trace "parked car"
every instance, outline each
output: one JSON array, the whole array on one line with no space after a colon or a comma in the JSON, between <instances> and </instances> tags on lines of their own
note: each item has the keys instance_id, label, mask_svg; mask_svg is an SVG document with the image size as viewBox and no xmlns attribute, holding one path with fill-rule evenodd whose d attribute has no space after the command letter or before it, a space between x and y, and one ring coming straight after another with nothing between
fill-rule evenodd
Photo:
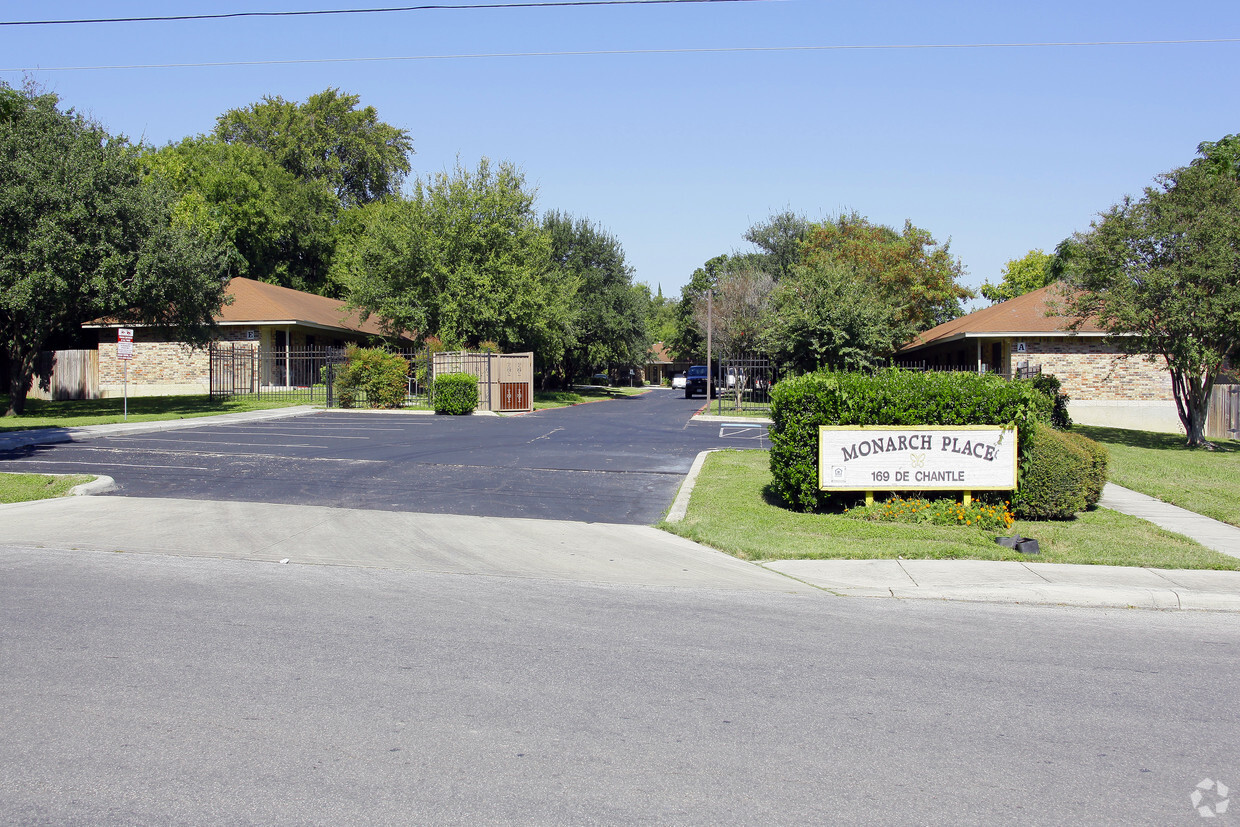
<instances>
[{"instance_id":1,"label":"parked car","mask_svg":"<svg viewBox=\"0 0 1240 827\"><path fill-rule=\"evenodd\" d=\"M606 387L611 385L609 375L600 373L592 376L592 384Z\"/></svg>"},{"instance_id":2,"label":"parked car","mask_svg":"<svg viewBox=\"0 0 1240 827\"><path fill-rule=\"evenodd\" d=\"M687 382L687 378L685 372L679 372L671 379L671 387L674 389L685 389Z\"/></svg>"},{"instance_id":3,"label":"parked car","mask_svg":"<svg viewBox=\"0 0 1240 827\"><path fill-rule=\"evenodd\" d=\"M690 366L687 376L685 388L685 398L690 398L697 393L705 396L708 392L707 386L708 370L706 366L700 365Z\"/></svg>"}]
</instances>

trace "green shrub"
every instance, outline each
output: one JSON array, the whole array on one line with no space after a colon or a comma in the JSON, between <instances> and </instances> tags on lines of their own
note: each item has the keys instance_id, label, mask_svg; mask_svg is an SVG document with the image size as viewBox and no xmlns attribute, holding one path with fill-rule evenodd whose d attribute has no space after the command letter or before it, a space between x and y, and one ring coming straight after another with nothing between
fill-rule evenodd
<instances>
[{"instance_id":1,"label":"green shrub","mask_svg":"<svg viewBox=\"0 0 1240 827\"><path fill-rule=\"evenodd\" d=\"M347 362L336 370L334 391L341 407L352 408L364 399L369 407L398 408L404 404L407 391L408 362L402 357L377 348L364 348L350 346L346 352Z\"/></svg>"},{"instance_id":2,"label":"green shrub","mask_svg":"<svg viewBox=\"0 0 1240 827\"><path fill-rule=\"evenodd\" d=\"M478 403L477 377L464 373L446 373L434 378L434 409L437 414L458 415L467 415L474 411Z\"/></svg>"},{"instance_id":3,"label":"green shrub","mask_svg":"<svg viewBox=\"0 0 1240 827\"><path fill-rule=\"evenodd\" d=\"M1071 519L1076 513L1086 509L1095 467L1094 454L1069 434L1046 426L1033 428L1027 437L1021 461L1020 487L1012 498L1013 512L1019 517L1025 519Z\"/></svg>"},{"instance_id":4,"label":"green shrub","mask_svg":"<svg viewBox=\"0 0 1240 827\"><path fill-rule=\"evenodd\" d=\"M1099 503L1108 475L1109 451L1105 446L1080 434L1066 431L1063 436L1087 452L1090 458L1090 464L1086 480L1086 507L1091 508Z\"/></svg>"},{"instance_id":5,"label":"green shrub","mask_svg":"<svg viewBox=\"0 0 1240 827\"><path fill-rule=\"evenodd\" d=\"M818 488L818 430L821 425L861 426L866 425L990 425L1018 427L1019 443L1036 422L1050 420L1051 400L1027 382L1011 382L992 374L912 371L889 369L871 373L829 372L810 374L782 381L772 389L771 468L773 477L772 492L791 507L808 511L826 506L828 496Z\"/></svg>"},{"instance_id":6,"label":"green shrub","mask_svg":"<svg viewBox=\"0 0 1240 827\"><path fill-rule=\"evenodd\" d=\"M1054 374L1039 373L1029 380L1035 389L1045 394L1052 401L1051 424L1055 427L1061 429L1069 429L1072 424L1071 418L1067 408L1070 397L1061 391L1061 382Z\"/></svg>"}]
</instances>

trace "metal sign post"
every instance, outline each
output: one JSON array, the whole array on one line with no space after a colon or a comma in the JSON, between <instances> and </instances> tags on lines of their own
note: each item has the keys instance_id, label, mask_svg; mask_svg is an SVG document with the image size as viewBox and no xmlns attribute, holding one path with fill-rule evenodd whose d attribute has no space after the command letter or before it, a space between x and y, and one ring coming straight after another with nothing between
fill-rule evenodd
<instances>
[{"instance_id":1,"label":"metal sign post","mask_svg":"<svg viewBox=\"0 0 1240 827\"><path fill-rule=\"evenodd\" d=\"M127 421L127 385L128 363L133 357L133 329L127 328L118 328L117 357L123 361L123 393L124 397L123 408L123 419Z\"/></svg>"}]
</instances>

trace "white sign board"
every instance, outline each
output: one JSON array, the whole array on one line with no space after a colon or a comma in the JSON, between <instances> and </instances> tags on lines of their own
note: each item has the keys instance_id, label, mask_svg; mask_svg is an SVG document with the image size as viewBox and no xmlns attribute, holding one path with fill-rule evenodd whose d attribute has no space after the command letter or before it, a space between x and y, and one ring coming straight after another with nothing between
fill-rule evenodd
<instances>
[{"instance_id":1,"label":"white sign board","mask_svg":"<svg viewBox=\"0 0 1240 827\"><path fill-rule=\"evenodd\" d=\"M132 341L119 341L117 345L117 358L124 360L128 360L133 358L134 350Z\"/></svg>"},{"instance_id":2,"label":"white sign board","mask_svg":"<svg viewBox=\"0 0 1240 827\"><path fill-rule=\"evenodd\" d=\"M125 328L118 328L118 342L132 342L134 337L134 333L133 329Z\"/></svg>"},{"instance_id":3,"label":"white sign board","mask_svg":"<svg viewBox=\"0 0 1240 827\"><path fill-rule=\"evenodd\" d=\"M820 430L819 487L826 491L958 490L956 491L1015 490L1017 478L1017 433L1015 429L987 426L821 426Z\"/></svg>"}]
</instances>

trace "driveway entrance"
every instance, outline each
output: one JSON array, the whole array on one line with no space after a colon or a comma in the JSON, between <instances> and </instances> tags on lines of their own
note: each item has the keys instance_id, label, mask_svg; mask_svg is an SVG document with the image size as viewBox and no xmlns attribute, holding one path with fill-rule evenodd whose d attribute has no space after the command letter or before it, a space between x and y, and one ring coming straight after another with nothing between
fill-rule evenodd
<instances>
[{"instance_id":1,"label":"driveway entrance","mask_svg":"<svg viewBox=\"0 0 1240 827\"><path fill-rule=\"evenodd\" d=\"M651 525L662 517L697 453L708 448L767 448L763 429L690 421L702 403L659 388L647 394L514 417L446 417L388 413L328 411L290 419L203 427L29 448L0 457L0 470L108 474L118 482L120 496L279 503L416 512Z\"/></svg>"}]
</instances>

